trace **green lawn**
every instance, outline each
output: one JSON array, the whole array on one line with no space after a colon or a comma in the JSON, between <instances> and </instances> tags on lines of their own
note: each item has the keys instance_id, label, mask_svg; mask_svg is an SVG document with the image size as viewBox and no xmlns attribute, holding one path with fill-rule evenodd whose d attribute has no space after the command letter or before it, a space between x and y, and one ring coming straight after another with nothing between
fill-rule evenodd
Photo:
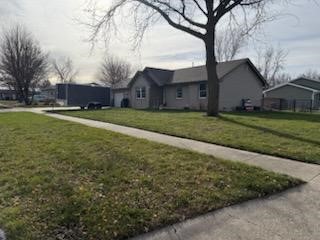
<instances>
[{"instance_id":1,"label":"green lawn","mask_svg":"<svg viewBox=\"0 0 320 240\"><path fill-rule=\"evenodd\" d=\"M320 164L320 114L286 113L267 112L263 113L224 113L218 118L214 118L206 117L204 113L200 112L174 111L148 111L128 109L111 109L99 111L83 111L61 112L66 115L75 116L135 127L162 133L218 144L246 150L268 154L308 162Z\"/></svg>"},{"instance_id":2,"label":"green lawn","mask_svg":"<svg viewBox=\"0 0 320 240\"><path fill-rule=\"evenodd\" d=\"M0 227L6 231L10 240L48 240L59 239L96 240L121 239L132 236L172 223L252 198L260 197L298 185L301 181L238 163L217 159L213 157L126 136L99 129L92 128L31 113L0 113Z\"/></svg>"}]
</instances>

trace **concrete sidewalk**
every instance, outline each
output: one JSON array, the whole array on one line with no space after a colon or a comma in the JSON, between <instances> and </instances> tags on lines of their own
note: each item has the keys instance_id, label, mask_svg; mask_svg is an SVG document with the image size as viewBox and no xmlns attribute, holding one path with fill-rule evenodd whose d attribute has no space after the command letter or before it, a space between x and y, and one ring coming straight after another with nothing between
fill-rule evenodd
<instances>
[{"instance_id":1,"label":"concrete sidewalk","mask_svg":"<svg viewBox=\"0 0 320 240\"><path fill-rule=\"evenodd\" d=\"M239 150L182 138L174 137L162 134L96 121L50 113L46 113L41 109L28 109L27 111L45 115L59 119L75 122L89 126L108 130L173 146L215 156L221 158L242 162L261 167L265 169L285 174L302 179L308 183L299 187L287 191L264 199L258 199L226 208L180 223L131 239L134 240L239 240L237 239L252 240L286 240L290 239L295 240L313 240L320 239L320 165L311 164L249 152Z\"/></svg>"},{"instance_id":2,"label":"concrete sidewalk","mask_svg":"<svg viewBox=\"0 0 320 240\"><path fill-rule=\"evenodd\" d=\"M320 239L320 203L319 199L320 193L320 178L318 177L307 184L267 198L254 200L229 207L180 223L131 239L133 240L241 240L316 240Z\"/></svg>"},{"instance_id":3,"label":"concrete sidewalk","mask_svg":"<svg viewBox=\"0 0 320 240\"><path fill-rule=\"evenodd\" d=\"M250 152L240 150L202 142L189 139L180 138L158 133L108 123L97 121L74 117L57 114L41 112L45 115L59 119L79 123L87 126L99 128L116 132L131 136L165 144L210 155L220 158L230 160L237 161L261 167L265 169L299 178L307 182L313 179L320 174L320 165L310 164L297 161Z\"/></svg>"}]
</instances>

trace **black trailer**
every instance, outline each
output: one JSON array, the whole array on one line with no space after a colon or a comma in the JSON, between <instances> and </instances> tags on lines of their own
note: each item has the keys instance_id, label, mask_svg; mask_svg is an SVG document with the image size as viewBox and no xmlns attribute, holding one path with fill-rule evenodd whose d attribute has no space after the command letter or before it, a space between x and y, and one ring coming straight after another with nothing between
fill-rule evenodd
<instances>
[{"instance_id":1,"label":"black trailer","mask_svg":"<svg viewBox=\"0 0 320 240\"><path fill-rule=\"evenodd\" d=\"M57 92L57 97L56 95L57 102L63 103L63 105L70 106L79 106L82 108L88 107L89 108L93 106L110 106L110 87L104 87L97 85L85 85L70 83L66 84L56 84Z\"/></svg>"}]
</instances>

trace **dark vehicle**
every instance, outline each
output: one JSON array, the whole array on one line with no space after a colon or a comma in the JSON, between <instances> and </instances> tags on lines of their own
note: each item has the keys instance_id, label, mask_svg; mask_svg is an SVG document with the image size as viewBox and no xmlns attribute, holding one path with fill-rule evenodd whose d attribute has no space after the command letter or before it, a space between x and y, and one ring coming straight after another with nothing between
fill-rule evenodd
<instances>
[{"instance_id":1,"label":"dark vehicle","mask_svg":"<svg viewBox=\"0 0 320 240\"><path fill-rule=\"evenodd\" d=\"M69 83L71 84L57 84L57 101L67 106L78 106L82 108L82 109L86 108L91 109L100 109L105 106L110 106L110 88L97 85L84 85Z\"/></svg>"}]
</instances>

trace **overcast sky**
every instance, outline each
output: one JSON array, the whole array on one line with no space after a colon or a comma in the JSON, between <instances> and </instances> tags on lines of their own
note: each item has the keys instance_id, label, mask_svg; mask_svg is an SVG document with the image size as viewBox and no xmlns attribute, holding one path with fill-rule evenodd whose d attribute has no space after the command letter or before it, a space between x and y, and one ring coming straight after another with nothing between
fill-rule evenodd
<instances>
[{"instance_id":1,"label":"overcast sky","mask_svg":"<svg viewBox=\"0 0 320 240\"><path fill-rule=\"evenodd\" d=\"M34 35L38 40L43 48L54 58L71 57L79 71L78 81L82 83L96 81L95 76L101 59L105 51L103 43L90 52L91 45L86 41L88 34L88 30L74 19L85 19L84 6L84 0L0 0L0 27L6 27L16 23L23 23ZM264 27L265 34L260 40L288 50L289 54L287 58L286 71L294 76L309 69L314 69L320 71L320 20L319 16L320 6L309 0L297 0L284 11L288 14L277 21L270 23ZM131 46L127 42L127 38L120 36L109 46L109 51L131 62L139 68L150 66L162 68L170 68L191 67L193 62L197 65L203 64L204 51L202 42L179 31L173 29L165 24L159 24L147 33L139 52L131 50ZM249 57L254 60L255 54L251 45L237 57Z\"/></svg>"}]
</instances>

